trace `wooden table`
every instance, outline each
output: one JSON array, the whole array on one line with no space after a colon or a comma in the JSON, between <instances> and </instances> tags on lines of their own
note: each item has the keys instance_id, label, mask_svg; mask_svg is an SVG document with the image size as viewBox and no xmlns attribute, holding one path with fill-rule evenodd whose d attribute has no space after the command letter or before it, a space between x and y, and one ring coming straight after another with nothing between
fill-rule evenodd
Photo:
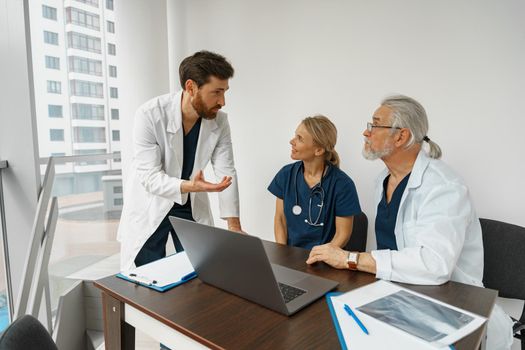
<instances>
[{"instance_id":1,"label":"wooden table","mask_svg":"<svg viewBox=\"0 0 525 350\"><path fill-rule=\"evenodd\" d=\"M291 317L287 317L202 282L198 278L162 293L110 276L94 283L102 290L106 349L134 349L135 327L170 347L177 349L336 349L340 346L325 299L320 299ZM264 245L270 259L274 263L338 281L337 291L344 292L374 282L376 277L365 273L334 269L323 263L310 266L304 264L309 251L264 241ZM438 286L403 286L453 305L486 317L490 315L497 296L496 291L453 282ZM472 334L456 343L456 349L478 349L487 329L484 325Z\"/></svg>"}]
</instances>

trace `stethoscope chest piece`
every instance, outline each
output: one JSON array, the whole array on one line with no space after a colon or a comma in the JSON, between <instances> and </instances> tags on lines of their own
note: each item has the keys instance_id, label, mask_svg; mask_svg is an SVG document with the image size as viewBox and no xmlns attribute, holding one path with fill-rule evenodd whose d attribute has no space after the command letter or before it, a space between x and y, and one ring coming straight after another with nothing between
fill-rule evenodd
<instances>
[{"instance_id":1,"label":"stethoscope chest piece","mask_svg":"<svg viewBox=\"0 0 525 350\"><path fill-rule=\"evenodd\" d=\"M322 184L323 178L325 171L324 167L319 184L310 190L308 204L308 218L304 220L308 225L315 226L324 226L324 222L320 222L321 218L321 214L323 209L324 203L325 193ZM296 217L302 213L302 209L299 203L298 187L297 180L301 167L299 166L295 174L294 182L295 192L295 204L292 208L292 212ZM316 221L312 220L312 198L318 196L321 203L316 205L319 207L319 211L315 220Z\"/></svg>"}]
</instances>

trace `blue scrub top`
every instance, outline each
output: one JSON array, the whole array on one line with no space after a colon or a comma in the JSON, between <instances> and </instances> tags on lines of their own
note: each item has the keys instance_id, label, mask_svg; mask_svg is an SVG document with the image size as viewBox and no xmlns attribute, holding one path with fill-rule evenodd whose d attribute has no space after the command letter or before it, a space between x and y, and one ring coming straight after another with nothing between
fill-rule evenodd
<instances>
[{"instance_id":1,"label":"blue scrub top","mask_svg":"<svg viewBox=\"0 0 525 350\"><path fill-rule=\"evenodd\" d=\"M285 214L287 225L287 244L294 246L310 249L314 246L327 243L333 239L336 230L335 221L336 216L342 217L360 214L361 210L357 193L354 183L348 175L335 166L327 164L327 170L322 180L322 186L324 193L324 199L323 208L319 207L321 201L320 190L313 190L317 185L310 189L304 178L304 168L301 160L283 167L276 175L267 189L274 195L283 200ZM301 215L293 215L292 208L297 203L302 209ZM315 223L320 211L321 214L317 223L323 223L323 226L313 226L304 221L310 220ZM308 204L311 198L311 206Z\"/></svg>"},{"instance_id":2,"label":"blue scrub top","mask_svg":"<svg viewBox=\"0 0 525 350\"><path fill-rule=\"evenodd\" d=\"M183 136L183 163L181 175L181 179L189 180L193 170L195 158L199 137L202 119L200 117L187 134ZM183 205L175 203L168 214L190 220L193 220L192 213L190 196L188 195L187 202Z\"/></svg>"},{"instance_id":3,"label":"blue scrub top","mask_svg":"<svg viewBox=\"0 0 525 350\"><path fill-rule=\"evenodd\" d=\"M404 192L410 176L409 172L397 186L392 195L390 202L387 204L386 191L390 174L383 180L383 192L381 200L377 208L377 213L375 223L377 249L383 249L398 250L395 235L395 229L397 218L399 208L402 196Z\"/></svg>"}]
</instances>

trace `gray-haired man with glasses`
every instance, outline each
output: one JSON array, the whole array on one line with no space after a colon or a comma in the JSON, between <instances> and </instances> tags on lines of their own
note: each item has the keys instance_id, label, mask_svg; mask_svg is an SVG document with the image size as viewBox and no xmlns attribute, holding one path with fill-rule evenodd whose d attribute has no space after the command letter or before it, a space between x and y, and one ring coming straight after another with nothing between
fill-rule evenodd
<instances>
[{"instance_id":1,"label":"gray-haired man with glasses","mask_svg":"<svg viewBox=\"0 0 525 350\"><path fill-rule=\"evenodd\" d=\"M461 178L439 159L441 155L441 148L428 137L428 118L422 105L408 96L394 96L384 99L363 132L364 140L363 156L370 160L381 159L387 168L377 178L375 198L377 209L375 224L377 248L369 253L351 252L327 244L313 248L307 261L308 265L322 260L335 268L357 270L375 274L377 278L406 283L426 285L439 285L450 280L483 287L483 246L480 223L469 195L468 189ZM512 321L497 304L488 323L487 336L487 349L509 349L512 343ZM425 142L428 146L428 152L423 149Z\"/></svg>"}]
</instances>

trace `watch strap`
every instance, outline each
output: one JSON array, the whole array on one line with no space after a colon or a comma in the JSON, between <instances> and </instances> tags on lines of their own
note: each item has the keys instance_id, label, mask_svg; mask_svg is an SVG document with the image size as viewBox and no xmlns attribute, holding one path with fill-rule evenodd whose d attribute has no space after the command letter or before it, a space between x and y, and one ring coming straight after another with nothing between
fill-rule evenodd
<instances>
[{"instance_id":1,"label":"watch strap","mask_svg":"<svg viewBox=\"0 0 525 350\"><path fill-rule=\"evenodd\" d=\"M348 268L351 270L357 270L359 253L360 252L350 251L347 260Z\"/></svg>"}]
</instances>

